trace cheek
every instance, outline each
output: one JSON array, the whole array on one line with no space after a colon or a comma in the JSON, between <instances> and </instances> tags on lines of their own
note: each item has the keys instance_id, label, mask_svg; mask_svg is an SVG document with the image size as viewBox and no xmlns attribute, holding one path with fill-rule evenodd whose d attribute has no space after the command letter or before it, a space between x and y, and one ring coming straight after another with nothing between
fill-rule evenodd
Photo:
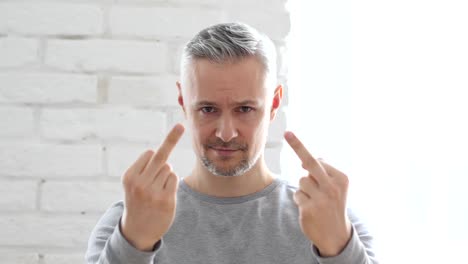
<instances>
[{"instance_id":1,"label":"cheek","mask_svg":"<svg viewBox=\"0 0 468 264\"><path fill-rule=\"evenodd\" d=\"M210 137L212 129L208 126L208 125L195 122L193 123L192 124L192 131L194 143L198 145L203 145Z\"/></svg>"},{"instance_id":2,"label":"cheek","mask_svg":"<svg viewBox=\"0 0 468 264\"><path fill-rule=\"evenodd\" d=\"M263 119L252 124L248 124L245 129L246 132L245 135L249 140L251 142L257 145L262 145L265 140L266 142L267 131L268 133L269 123L266 121L269 119Z\"/></svg>"}]
</instances>

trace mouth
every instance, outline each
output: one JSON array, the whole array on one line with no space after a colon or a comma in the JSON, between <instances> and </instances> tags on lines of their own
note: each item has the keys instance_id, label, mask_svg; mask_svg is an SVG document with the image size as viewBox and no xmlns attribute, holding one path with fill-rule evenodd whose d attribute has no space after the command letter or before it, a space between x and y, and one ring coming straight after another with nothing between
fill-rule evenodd
<instances>
[{"instance_id":1,"label":"mouth","mask_svg":"<svg viewBox=\"0 0 468 264\"><path fill-rule=\"evenodd\" d=\"M213 150L220 156L230 156L234 154L235 152L239 151L239 149L225 148L210 148Z\"/></svg>"}]
</instances>

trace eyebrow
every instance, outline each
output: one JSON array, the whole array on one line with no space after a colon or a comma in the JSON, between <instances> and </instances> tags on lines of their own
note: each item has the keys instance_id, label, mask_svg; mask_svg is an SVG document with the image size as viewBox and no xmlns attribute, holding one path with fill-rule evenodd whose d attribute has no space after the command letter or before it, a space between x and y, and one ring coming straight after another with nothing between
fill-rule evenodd
<instances>
[{"instance_id":1,"label":"eyebrow","mask_svg":"<svg viewBox=\"0 0 468 264\"><path fill-rule=\"evenodd\" d=\"M206 106L214 106L218 105L216 103L204 100L202 101L200 101L194 104L196 108ZM238 105L236 106L245 105L258 105L258 102L253 100L246 100L242 101L233 103L233 105Z\"/></svg>"}]
</instances>

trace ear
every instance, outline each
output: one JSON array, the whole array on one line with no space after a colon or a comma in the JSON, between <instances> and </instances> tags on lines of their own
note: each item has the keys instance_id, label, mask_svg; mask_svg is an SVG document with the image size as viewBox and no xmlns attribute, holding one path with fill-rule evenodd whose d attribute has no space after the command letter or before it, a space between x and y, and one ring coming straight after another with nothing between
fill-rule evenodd
<instances>
[{"instance_id":1,"label":"ear","mask_svg":"<svg viewBox=\"0 0 468 264\"><path fill-rule=\"evenodd\" d=\"M282 99L283 95L283 87L281 84L277 86L274 92L274 93L271 110L270 115L270 121L271 121L275 118L277 110L278 110L281 104Z\"/></svg>"},{"instance_id":2,"label":"ear","mask_svg":"<svg viewBox=\"0 0 468 264\"><path fill-rule=\"evenodd\" d=\"M184 114L185 116L186 114L184 103L181 84L178 80L176 83L176 84L178 91L178 102L181 107L182 107Z\"/></svg>"}]
</instances>

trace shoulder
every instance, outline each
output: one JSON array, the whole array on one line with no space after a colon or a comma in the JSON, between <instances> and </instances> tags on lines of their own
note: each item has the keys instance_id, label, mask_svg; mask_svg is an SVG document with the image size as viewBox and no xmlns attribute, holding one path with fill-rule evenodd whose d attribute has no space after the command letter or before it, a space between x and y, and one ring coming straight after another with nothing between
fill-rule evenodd
<instances>
[{"instance_id":1,"label":"shoulder","mask_svg":"<svg viewBox=\"0 0 468 264\"><path fill-rule=\"evenodd\" d=\"M298 189L298 187L289 182L288 181L277 177L275 180L277 185L277 189L281 192L287 193L289 195L293 195Z\"/></svg>"}]
</instances>

